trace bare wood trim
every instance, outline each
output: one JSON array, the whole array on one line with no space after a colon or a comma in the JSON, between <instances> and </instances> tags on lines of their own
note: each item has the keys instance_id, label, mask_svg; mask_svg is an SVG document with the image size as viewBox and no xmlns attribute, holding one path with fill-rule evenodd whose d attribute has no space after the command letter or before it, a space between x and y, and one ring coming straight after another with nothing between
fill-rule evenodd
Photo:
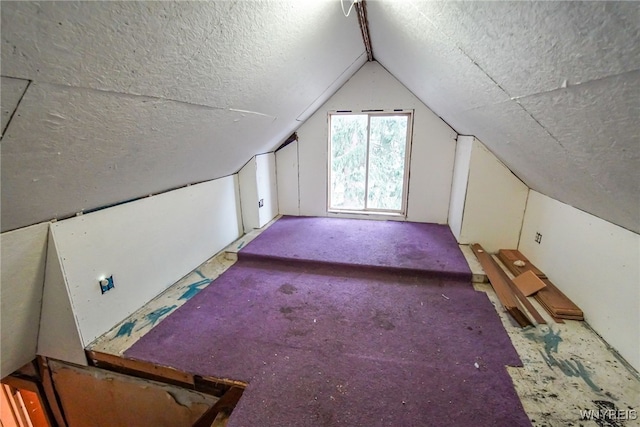
<instances>
[{"instance_id":1,"label":"bare wood trim","mask_svg":"<svg viewBox=\"0 0 640 427\"><path fill-rule=\"evenodd\" d=\"M88 350L86 352L91 366L109 370L124 374L171 384L191 389L218 397L222 396L232 387L245 388L248 383L231 379L194 375L180 371L174 368L158 365L148 362L126 358L106 353Z\"/></svg>"},{"instance_id":2,"label":"bare wood trim","mask_svg":"<svg viewBox=\"0 0 640 427\"><path fill-rule=\"evenodd\" d=\"M40 391L36 380L32 379L28 379L20 376L15 376L12 374L2 379L2 383L10 386L17 389L30 391L39 395Z\"/></svg>"},{"instance_id":3,"label":"bare wood trim","mask_svg":"<svg viewBox=\"0 0 640 427\"><path fill-rule=\"evenodd\" d=\"M501 303L506 310L514 319L522 327L533 325L531 321L524 312L520 304L508 284L504 279L506 275L489 254L485 252L481 245L477 244L472 244L471 248L478 259Z\"/></svg>"},{"instance_id":4,"label":"bare wood trim","mask_svg":"<svg viewBox=\"0 0 640 427\"><path fill-rule=\"evenodd\" d=\"M368 28L368 21L366 7L366 0L360 0L355 3L356 12L363 39L369 63L374 60L373 55L369 29Z\"/></svg>"},{"instance_id":5,"label":"bare wood trim","mask_svg":"<svg viewBox=\"0 0 640 427\"><path fill-rule=\"evenodd\" d=\"M192 375L179 371L173 368L157 365L147 362L117 356L100 352L88 350L86 353L91 365L96 367L109 369L118 371L113 368L122 368L132 372L143 374L147 374L154 377L148 379L156 379L176 382L180 385L188 385L194 388L195 383Z\"/></svg>"},{"instance_id":6,"label":"bare wood trim","mask_svg":"<svg viewBox=\"0 0 640 427\"><path fill-rule=\"evenodd\" d=\"M220 413L231 414L241 397L245 389L238 387L231 387L221 399L220 399L195 422L192 427L211 427L213 423Z\"/></svg>"},{"instance_id":7,"label":"bare wood trim","mask_svg":"<svg viewBox=\"0 0 640 427\"><path fill-rule=\"evenodd\" d=\"M46 359L41 356L37 356L36 363L37 361L38 368L42 381L42 385L45 397L46 397L46 409L50 411L58 427L66 427L67 425L66 419L63 412L60 400L52 380L51 373Z\"/></svg>"}]
</instances>

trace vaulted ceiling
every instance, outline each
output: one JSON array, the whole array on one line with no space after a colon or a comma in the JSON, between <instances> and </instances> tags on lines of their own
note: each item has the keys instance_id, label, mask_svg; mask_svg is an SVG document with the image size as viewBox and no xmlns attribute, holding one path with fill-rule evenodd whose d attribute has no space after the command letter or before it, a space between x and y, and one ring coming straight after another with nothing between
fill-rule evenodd
<instances>
[{"instance_id":1,"label":"vaulted ceiling","mask_svg":"<svg viewBox=\"0 0 640 427\"><path fill-rule=\"evenodd\" d=\"M339 0L326 1L104 2L1 2L2 23L2 230L7 230L230 174L235 172L252 156L275 148L367 61L355 13L345 18ZM640 4L603 2L440 2L368 0L367 7L374 58L459 133L476 135L531 188L638 233L640 226Z\"/></svg>"}]
</instances>

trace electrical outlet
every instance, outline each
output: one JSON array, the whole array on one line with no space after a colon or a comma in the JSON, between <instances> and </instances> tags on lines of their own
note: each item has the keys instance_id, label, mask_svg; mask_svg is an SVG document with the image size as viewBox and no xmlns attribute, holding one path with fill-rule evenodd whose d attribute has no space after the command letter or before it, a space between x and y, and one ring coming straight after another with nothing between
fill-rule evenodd
<instances>
[{"instance_id":1,"label":"electrical outlet","mask_svg":"<svg viewBox=\"0 0 640 427\"><path fill-rule=\"evenodd\" d=\"M102 294L114 288L114 282L112 274L111 276L100 279L99 282L100 289Z\"/></svg>"},{"instance_id":2,"label":"electrical outlet","mask_svg":"<svg viewBox=\"0 0 640 427\"><path fill-rule=\"evenodd\" d=\"M264 199L260 199L258 204L260 209L262 207L264 206Z\"/></svg>"},{"instance_id":3,"label":"electrical outlet","mask_svg":"<svg viewBox=\"0 0 640 427\"><path fill-rule=\"evenodd\" d=\"M536 243L540 244L542 239L542 234L538 232L536 232L535 241Z\"/></svg>"}]
</instances>

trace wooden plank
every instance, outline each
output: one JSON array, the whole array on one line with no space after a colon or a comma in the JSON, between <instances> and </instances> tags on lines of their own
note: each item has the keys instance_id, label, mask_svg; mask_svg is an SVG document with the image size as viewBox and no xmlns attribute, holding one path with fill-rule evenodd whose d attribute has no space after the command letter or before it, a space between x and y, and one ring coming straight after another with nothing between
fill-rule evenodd
<instances>
[{"instance_id":1,"label":"wooden plank","mask_svg":"<svg viewBox=\"0 0 640 427\"><path fill-rule=\"evenodd\" d=\"M52 414L58 427L66 427L67 423L62 411L58 395L53 384L51 372L48 366L47 361L44 357L38 356L36 360L38 365L38 369L42 380L42 384L45 396L46 405Z\"/></svg>"},{"instance_id":2,"label":"wooden plank","mask_svg":"<svg viewBox=\"0 0 640 427\"><path fill-rule=\"evenodd\" d=\"M517 299L513 293L510 286L505 280L506 275L489 254L485 252L481 245L477 244L473 244L471 248L481 264L485 272L501 303L506 310L521 327L530 326L532 323L525 313Z\"/></svg>"},{"instance_id":3,"label":"wooden plank","mask_svg":"<svg viewBox=\"0 0 640 427\"><path fill-rule=\"evenodd\" d=\"M93 351L86 351L87 357L93 366L118 371L122 371L116 368L122 368L124 373L146 374L144 377L157 380L168 380L181 385L188 385L193 387L195 385L193 376L170 367L161 366L146 362L133 359L129 359L105 353Z\"/></svg>"},{"instance_id":4,"label":"wooden plank","mask_svg":"<svg viewBox=\"0 0 640 427\"><path fill-rule=\"evenodd\" d=\"M521 274L513 279L513 282L523 294L527 297L531 296L546 286L545 284L533 271L529 270Z\"/></svg>"},{"instance_id":5,"label":"wooden plank","mask_svg":"<svg viewBox=\"0 0 640 427\"><path fill-rule=\"evenodd\" d=\"M535 295L536 300L553 311L554 315L567 319L576 320L582 320L584 319L582 310L575 304L550 281L546 279L542 281L547 285Z\"/></svg>"},{"instance_id":6,"label":"wooden plank","mask_svg":"<svg viewBox=\"0 0 640 427\"><path fill-rule=\"evenodd\" d=\"M513 282L495 260L492 259L496 265L498 272L502 277L503 281L508 285L513 293L517 298L524 306L538 324L546 324L546 320L540 315L527 298Z\"/></svg>"},{"instance_id":7,"label":"wooden plank","mask_svg":"<svg viewBox=\"0 0 640 427\"><path fill-rule=\"evenodd\" d=\"M536 267L523 255L518 250L506 249L500 249L498 253L498 257L514 276L518 276L527 271L531 271L541 279L547 279L546 275ZM514 264L519 261L524 264L521 266Z\"/></svg>"},{"instance_id":8,"label":"wooden plank","mask_svg":"<svg viewBox=\"0 0 640 427\"><path fill-rule=\"evenodd\" d=\"M541 279L545 286L536 293L534 297L554 318L562 318L572 320L582 320L584 319L582 310L563 293L547 278L545 274L534 265L523 255L517 250L500 249L498 257L514 275L519 275L528 271L532 272ZM518 266L514 264L515 260L519 260L523 262L525 266Z\"/></svg>"},{"instance_id":9,"label":"wooden plank","mask_svg":"<svg viewBox=\"0 0 640 427\"><path fill-rule=\"evenodd\" d=\"M191 427L211 427L214 422L220 413L230 414L235 407L244 392L244 389L239 387L231 387L223 397L200 417Z\"/></svg>"},{"instance_id":10,"label":"wooden plank","mask_svg":"<svg viewBox=\"0 0 640 427\"><path fill-rule=\"evenodd\" d=\"M102 370L91 367L79 367L62 363L51 362L52 377L70 426L87 426L100 427L123 426L131 427L162 426L189 426L217 402L217 398L191 390Z\"/></svg>"}]
</instances>

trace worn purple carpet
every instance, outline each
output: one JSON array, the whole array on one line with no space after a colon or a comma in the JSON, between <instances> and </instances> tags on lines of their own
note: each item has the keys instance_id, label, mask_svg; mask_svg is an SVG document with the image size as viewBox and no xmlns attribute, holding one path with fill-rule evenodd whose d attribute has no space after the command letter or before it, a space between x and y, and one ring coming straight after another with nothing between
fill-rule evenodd
<instances>
[{"instance_id":1,"label":"worn purple carpet","mask_svg":"<svg viewBox=\"0 0 640 427\"><path fill-rule=\"evenodd\" d=\"M240 253L244 259L265 259L290 262L293 260L356 267L391 269L408 273L444 276L465 279L470 278L470 270L448 226L444 225L407 222L284 216L262 233L261 237L248 244Z\"/></svg>"},{"instance_id":2,"label":"worn purple carpet","mask_svg":"<svg viewBox=\"0 0 640 427\"><path fill-rule=\"evenodd\" d=\"M304 264L276 262L268 258L242 257L234 266L153 329L126 352L125 357L149 361L195 374L247 381L249 385L230 419L229 426L530 426L504 365L519 366L520 361L493 307L485 294L474 291L469 281L451 279L447 272L414 275L395 269L355 269L343 263L337 266L326 263L330 253L324 247L321 262L313 265L310 251L300 250L308 260ZM279 243L279 227L263 234L245 249L253 253L267 245L276 245L278 257L288 252ZM299 233L304 231L287 228L295 222L305 228L307 223L286 218L286 229ZM381 263L387 262L393 255L374 258ZM428 234L413 233L415 239L428 238ZM341 252L343 244L337 240L335 253ZM350 252L349 261L358 264L358 258ZM328 227L331 220L321 220L322 227Z\"/></svg>"}]
</instances>

